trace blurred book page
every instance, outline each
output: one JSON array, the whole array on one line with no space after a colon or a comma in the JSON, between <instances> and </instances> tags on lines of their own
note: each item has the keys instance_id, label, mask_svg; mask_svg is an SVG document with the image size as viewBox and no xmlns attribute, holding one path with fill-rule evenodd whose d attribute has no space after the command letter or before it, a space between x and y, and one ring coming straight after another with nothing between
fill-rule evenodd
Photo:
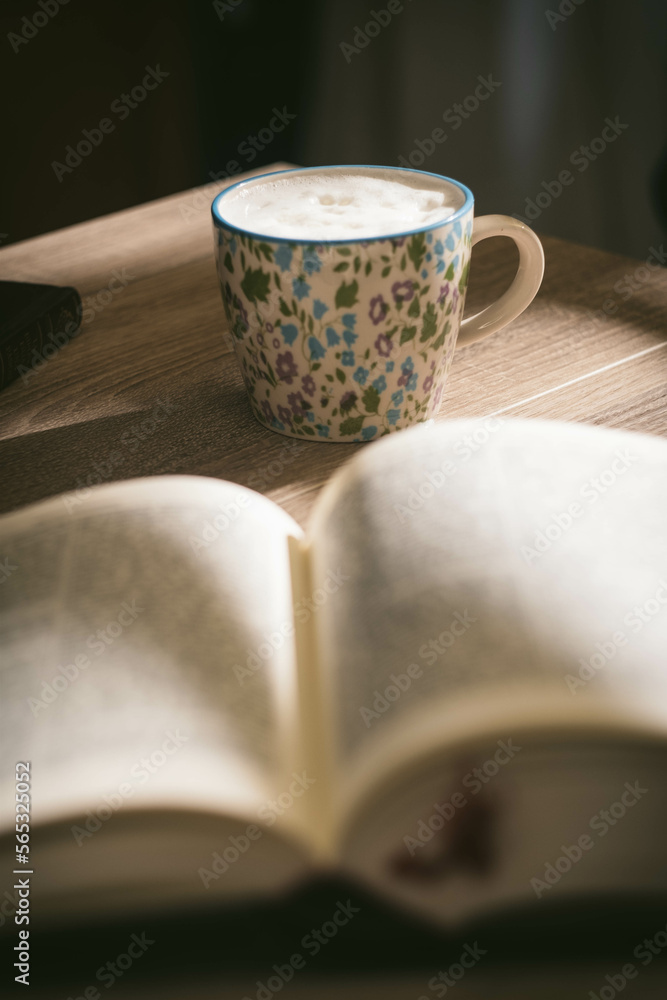
<instances>
[{"instance_id":1,"label":"blurred book page","mask_svg":"<svg viewBox=\"0 0 667 1000\"><path fill-rule=\"evenodd\" d=\"M33 822L43 821L122 799L124 808L175 805L254 813L280 780L291 735L295 730L294 647L287 536L301 531L275 504L237 485L194 477L159 477L58 497L0 521L0 553L8 572L1 587L0 642L2 649L2 755L5 781L13 783L15 761L31 761ZM7 811L15 799L9 788L2 799Z\"/></svg>"},{"instance_id":2,"label":"blurred book page","mask_svg":"<svg viewBox=\"0 0 667 1000\"><path fill-rule=\"evenodd\" d=\"M468 739L511 722L516 726L586 726L644 728L664 734L667 729L665 650L667 646L667 443L659 439L577 425L491 418L415 429L370 447L337 476L317 507L310 535L313 588L321 587L328 567L339 564L348 581L330 595L317 616L318 656L331 714L329 740L346 789L363 786L379 768L389 772L435 743Z\"/></svg>"}]
</instances>

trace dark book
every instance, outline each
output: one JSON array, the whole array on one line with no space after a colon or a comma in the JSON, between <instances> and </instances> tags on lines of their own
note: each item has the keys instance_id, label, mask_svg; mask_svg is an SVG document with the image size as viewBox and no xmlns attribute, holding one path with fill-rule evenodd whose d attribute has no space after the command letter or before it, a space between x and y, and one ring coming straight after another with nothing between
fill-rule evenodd
<instances>
[{"instance_id":1,"label":"dark book","mask_svg":"<svg viewBox=\"0 0 667 1000\"><path fill-rule=\"evenodd\" d=\"M81 298L75 288L7 281L0 281L0 390L20 377L26 383L76 335L81 323Z\"/></svg>"}]
</instances>

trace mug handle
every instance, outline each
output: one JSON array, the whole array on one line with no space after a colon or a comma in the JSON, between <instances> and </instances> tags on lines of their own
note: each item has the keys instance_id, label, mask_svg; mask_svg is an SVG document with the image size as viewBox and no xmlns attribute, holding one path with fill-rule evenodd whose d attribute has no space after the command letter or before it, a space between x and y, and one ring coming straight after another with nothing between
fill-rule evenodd
<instances>
[{"instance_id":1,"label":"mug handle","mask_svg":"<svg viewBox=\"0 0 667 1000\"><path fill-rule=\"evenodd\" d=\"M472 246L484 239L494 236L508 236L517 244L520 256L518 270L510 287L499 299L478 313L462 320L456 346L467 346L503 328L523 312L532 301L540 287L544 272L544 253L540 240L530 228L516 219L502 215L487 215L474 219L472 235Z\"/></svg>"}]
</instances>

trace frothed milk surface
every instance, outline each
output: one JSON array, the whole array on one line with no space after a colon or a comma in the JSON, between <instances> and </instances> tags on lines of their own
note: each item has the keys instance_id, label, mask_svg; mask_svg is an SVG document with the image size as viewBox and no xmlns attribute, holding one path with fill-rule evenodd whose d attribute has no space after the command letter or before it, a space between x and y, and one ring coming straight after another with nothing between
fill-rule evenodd
<instances>
[{"instance_id":1,"label":"frothed milk surface","mask_svg":"<svg viewBox=\"0 0 667 1000\"><path fill-rule=\"evenodd\" d=\"M220 200L219 215L232 225L259 234L290 239L337 240L378 237L422 228L445 220L461 207L464 199L459 189L444 180L427 187L423 177L405 172L398 181L393 170L385 174L347 173L297 173L256 184L245 184Z\"/></svg>"}]
</instances>

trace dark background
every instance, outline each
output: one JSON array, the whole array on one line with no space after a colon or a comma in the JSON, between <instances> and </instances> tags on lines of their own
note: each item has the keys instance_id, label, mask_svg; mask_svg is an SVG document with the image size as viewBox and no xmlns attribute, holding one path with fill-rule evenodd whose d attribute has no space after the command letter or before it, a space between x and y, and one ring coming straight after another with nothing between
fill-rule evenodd
<instances>
[{"instance_id":1,"label":"dark background","mask_svg":"<svg viewBox=\"0 0 667 1000\"><path fill-rule=\"evenodd\" d=\"M16 927L8 921L8 933L0 932L0 954L8 998L34 994L37 1000L83 1000L84 989L93 984L106 997L106 986L100 987L95 972L126 950L132 935L145 932L152 944L123 977L114 981L112 997L199 998L268 1000L258 989L296 951L308 958L305 969L297 971L295 982L309 982L314 1000L327 988L339 987L339 996L382 998L378 982L410 977L418 990L402 991L407 1000L437 1000L438 994L427 987L431 977L458 960L467 945L478 944L485 954L451 996L508 998L514 985L522 997L529 995L522 983L523 973L542 974L545 993L549 984L548 968L571 971L574 990L559 995L564 1000L590 1000L591 990L606 987L605 974L617 975L643 939L651 940L666 924L665 899L614 897L560 905L545 897L539 906L522 907L445 931L384 905L357 886L339 880L312 884L276 900L223 910L182 912L177 916L157 913L137 914L130 920L100 925L62 925L45 931L31 925L31 984L27 993L9 977ZM305 929L322 927L340 901L350 903L359 912L316 956L300 947ZM640 977L627 983L627 1000L662 1000L667 973L667 955L664 950L651 961L650 977L635 957ZM289 1000L294 982L273 995ZM488 976L485 991L477 983L478 975ZM488 992L488 983L498 982L497 991Z\"/></svg>"},{"instance_id":2,"label":"dark background","mask_svg":"<svg viewBox=\"0 0 667 1000\"><path fill-rule=\"evenodd\" d=\"M3 0L0 25L3 108L0 239L6 244L206 183L235 159L244 170L282 159L301 164L360 162L395 164L424 148L422 168L456 177L472 187L479 211L526 215L528 202L542 193L543 208L533 222L537 230L643 258L664 239L666 222L667 78L667 2L660 0L512 0L403 0L402 7L374 37L363 29L376 10L385 21L386 0L131 0L103 3L43 0L51 16L34 0ZM53 166L106 116L116 126L81 162L58 178ZM583 171L571 166L570 156L600 135L608 117L628 127ZM473 95L480 76L501 84L455 129L443 121L443 112ZM121 120L110 105L140 84L149 66L169 75ZM246 140L269 125L275 107L297 116L261 150L251 150ZM560 171L569 168L575 180L548 203ZM430 137L434 129L442 128L447 139L436 145Z\"/></svg>"}]
</instances>

